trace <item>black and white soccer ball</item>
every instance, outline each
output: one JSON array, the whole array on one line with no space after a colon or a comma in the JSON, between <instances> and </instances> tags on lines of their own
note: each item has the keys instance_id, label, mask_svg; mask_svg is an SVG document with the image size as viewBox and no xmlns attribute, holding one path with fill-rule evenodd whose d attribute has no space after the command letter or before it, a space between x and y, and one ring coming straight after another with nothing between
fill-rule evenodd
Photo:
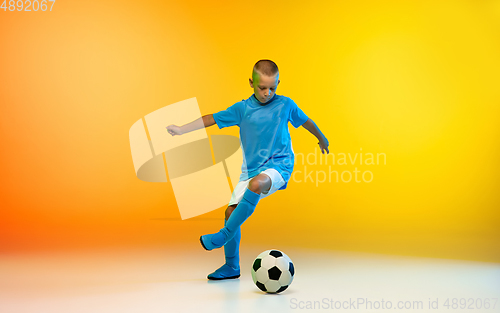
<instances>
[{"instance_id":1,"label":"black and white soccer ball","mask_svg":"<svg viewBox=\"0 0 500 313\"><path fill-rule=\"evenodd\" d=\"M256 259L254 260L251 272L253 280L257 287L263 291L269 293L279 293L287 289L293 280L295 271L294 266L290 258L284 253L278 250L267 250L258 255Z\"/></svg>"}]
</instances>

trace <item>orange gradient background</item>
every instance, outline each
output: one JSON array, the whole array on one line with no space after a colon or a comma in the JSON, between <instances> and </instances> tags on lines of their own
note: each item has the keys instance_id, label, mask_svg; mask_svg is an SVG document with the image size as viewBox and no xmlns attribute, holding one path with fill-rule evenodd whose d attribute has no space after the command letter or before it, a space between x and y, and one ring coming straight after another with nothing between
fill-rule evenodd
<instances>
[{"instance_id":1,"label":"orange gradient background","mask_svg":"<svg viewBox=\"0 0 500 313\"><path fill-rule=\"evenodd\" d=\"M291 97L328 137L331 153L386 153L386 165L332 165L332 170L372 171L372 183L340 182L291 182L288 188L262 201L243 227L243 244L260 244L265 250L279 245L500 262L499 140L500 96L500 5L498 1L277 1L267 4L248 1L58 1L51 12L0 12L0 128L2 173L0 177L0 253L9 253L142 246L166 246L197 242L199 235L221 228L224 208L181 222L170 183L144 183L135 176L127 134L131 125L144 115L175 102L196 96L202 114L214 113L252 95L248 82L253 64L260 59L272 59L279 65L281 82L276 93ZM302 128L291 130L295 153L309 154L317 150L317 140ZM295 170L329 171L327 164L297 164ZM238 128L219 129L207 128L209 134L238 134Z\"/></svg>"}]
</instances>

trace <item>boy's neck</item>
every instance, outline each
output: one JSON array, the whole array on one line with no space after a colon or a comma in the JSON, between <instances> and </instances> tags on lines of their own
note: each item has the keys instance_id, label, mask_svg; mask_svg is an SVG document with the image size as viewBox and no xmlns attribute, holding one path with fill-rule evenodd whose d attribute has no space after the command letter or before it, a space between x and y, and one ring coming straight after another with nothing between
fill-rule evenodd
<instances>
[{"instance_id":1,"label":"boy's neck","mask_svg":"<svg viewBox=\"0 0 500 313\"><path fill-rule=\"evenodd\" d=\"M261 102L256 98L255 93L252 95L254 99L258 104L262 105L266 105L273 101L275 99L276 95L275 93L272 98L268 101L264 103Z\"/></svg>"}]
</instances>

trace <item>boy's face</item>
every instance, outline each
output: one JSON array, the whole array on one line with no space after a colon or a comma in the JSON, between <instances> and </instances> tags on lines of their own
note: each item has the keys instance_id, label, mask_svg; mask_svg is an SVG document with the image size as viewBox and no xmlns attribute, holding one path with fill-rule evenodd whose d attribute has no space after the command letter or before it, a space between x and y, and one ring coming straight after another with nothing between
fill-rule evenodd
<instances>
[{"instance_id":1,"label":"boy's face","mask_svg":"<svg viewBox=\"0 0 500 313\"><path fill-rule=\"evenodd\" d=\"M250 85L254 90L254 93L259 102L265 103L271 99L274 95L276 91L277 87L279 83L279 73L273 76L269 76L261 74L257 72L253 74L253 79L249 79Z\"/></svg>"}]
</instances>

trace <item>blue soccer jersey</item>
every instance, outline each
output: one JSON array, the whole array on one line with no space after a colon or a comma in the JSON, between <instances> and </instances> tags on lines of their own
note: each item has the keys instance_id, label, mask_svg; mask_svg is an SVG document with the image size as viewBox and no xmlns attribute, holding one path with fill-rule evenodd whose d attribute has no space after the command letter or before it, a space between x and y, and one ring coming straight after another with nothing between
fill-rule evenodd
<instances>
[{"instance_id":1,"label":"blue soccer jersey","mask_svg":"<svg viewBox=\"0 0 500 313\"><path fill-rule=\"evenodd\" d=\"M260 103L253 94L247 99L236 103L225 110L212 114L218 127L222 128L236 125L240 127L240 139L243 155L242 173L239 180L246 180L269 168L276 169L282 176L286 183L279 189L285 189L294 167L294 155L288 125L289 121L296 129L307 121L308 117L296 104L293 100L285 96L275 94L272 99L264 104Z\"/></svg>"}]
</instances>

